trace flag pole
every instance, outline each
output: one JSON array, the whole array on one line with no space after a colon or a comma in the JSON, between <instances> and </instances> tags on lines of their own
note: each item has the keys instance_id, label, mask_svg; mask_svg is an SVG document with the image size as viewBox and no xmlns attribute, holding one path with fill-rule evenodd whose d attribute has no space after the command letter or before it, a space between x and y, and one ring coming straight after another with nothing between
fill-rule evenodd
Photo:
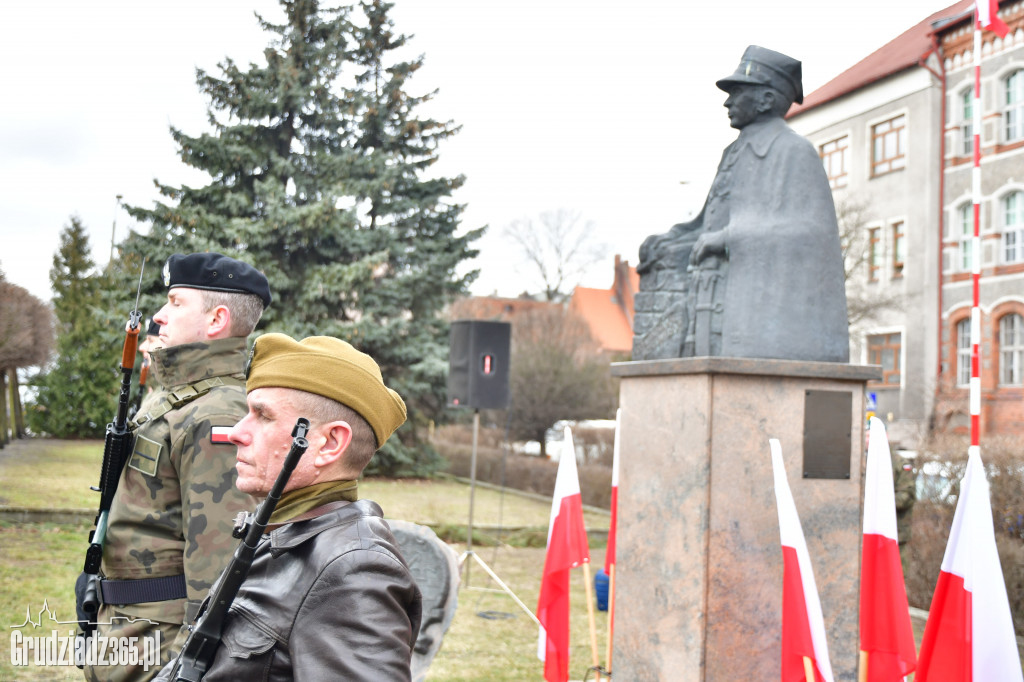
<instances>
[{"instance_id":1,"label":"flag pole","mask_svg":"<svg viewBox=\"0 0 1024 682\"><path fill-rule=\"evenodd\" d=\"M969 455L980 455L980 411L981 407L980 350L981 337L980 300L980 267L981 261L980 228L980 204L982 196L981 179L981 98L982 20L976 4L973 39L974 93L972 110L973 142L972 194L973 208L973 234L971 242L972 304L970 320L971 364L971 376L969 386L970 424L970 442Z\"/></svg>"},{"instance_id":2,"label":"flag pole","mask_svg":"<svg viewBox=\"0 0 1024 682\"><path fill-rule=\"evenodd\" d=\"M803 660L805 676L806 682L815 682L814 664L811 658L807 656L803 656Z\"/></svg>"},{"instance_id":3,"label":"flag pole","mask_svg":"<svg viewBox=\"0 0 1024 682\"><path fill-rule=\"evenodd\" d=\"M606 655L606 671L611 675L612 669L613 637L614 615L615 580L616 564L612 562L609 567L608 620L608 629Z\"/></svg>"},{"instance_id":4,"label":"flag pole","mask_svg":"<svg viewBox=\"0 0 1024 682\"><path fill-rule=\"evenodd\" d=\"M598 649L596 627L594 609L594 599L589 561L583 564L587 603L593 665L596 675L595 679L599 682L601 679L601 673Z\"/></svg>"},{"instance_id":5,"label":"flag pole","mask_svg":"<svg viewBox=\"0 0 1024 682\"><path fill-rule=\"evenodd\" d=\"M859 656L860 663L858 677L858 682L867 682L868 658L868 653L860 649Z\"/></svg>"}]
</instances>

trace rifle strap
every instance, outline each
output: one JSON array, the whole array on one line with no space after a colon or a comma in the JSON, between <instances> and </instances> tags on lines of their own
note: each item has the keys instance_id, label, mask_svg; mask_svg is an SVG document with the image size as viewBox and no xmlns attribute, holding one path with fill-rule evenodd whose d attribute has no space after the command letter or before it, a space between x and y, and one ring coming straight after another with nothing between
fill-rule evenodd
<instances>
[{"instance_id":1,"label":"rifle strap","mask_svg":"<svg viewBox=\"0 0 1024 682\"><path fill-rule=\"evenodd\" d=\"M158 419L166 414L183 406L206 394L215 387L224 386L245 386L245 380L229 376L204 379L181 387L173 391L169 391L166 397L161 403L154 406L144 415L134 420L137 426Z\"/></svg>"}]
</instances>

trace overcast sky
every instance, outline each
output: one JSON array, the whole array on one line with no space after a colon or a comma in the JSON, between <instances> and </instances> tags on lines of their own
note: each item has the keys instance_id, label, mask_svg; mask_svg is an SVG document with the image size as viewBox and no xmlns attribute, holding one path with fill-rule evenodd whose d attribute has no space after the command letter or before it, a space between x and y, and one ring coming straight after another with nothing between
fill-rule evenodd
<instances>
[{"instance_id":1,"label":"overcast sky","mask_svg":"<svg viewBox=\"0 0 1024 682\"><path fill-rule=\"evenodd\" d=\"M413 93L440 90L427 113L462 124L463 130L441 148L440 173L468 176L455 198L466 205L463 227L491 226L474 265L483 271L473 293L510 295L539 288L501 233L509 222L563 207L593 223L595 240L609 244L608 258L585 277L584 286L610 287L615 253L635 265L640 242L700 209L724 146L734 138L715 81L733 72L747 44L758 44L803 60L804 92L810 92L934 12L952 4L951 0L822 0L699 2L688 0L397 0L392 16L399 31L413 36L410 47L427 61L410 86ZM63 228L74 214L89 228L94 260L101 265L109 258L112 232L119 242L133 225L116 201L149 206L155 200L154 178L166 184L205 184L205 177L180 163L167 128L173 125L194 136L206 129L206 104L195 84L196 66L215 73L225 55L243 64L259 59L270 38L257 27L253 10L276 22L284 16L279 4L270 0L52 0L0 3L0 266L8 279L49 300L48 272Z\"/></svg>"}]
</instances>

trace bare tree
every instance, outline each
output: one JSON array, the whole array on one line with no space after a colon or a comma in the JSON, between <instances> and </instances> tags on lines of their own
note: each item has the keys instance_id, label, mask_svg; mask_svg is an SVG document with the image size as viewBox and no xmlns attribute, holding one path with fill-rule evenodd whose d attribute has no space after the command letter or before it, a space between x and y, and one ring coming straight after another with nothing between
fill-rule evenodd
<instances>
[{"instance_id":1,"label":"bare tree","mask_svg":"<svg viewBox=\"0 0 1024 682\"><path fill-rule=\"evenodd\" d=\"M54 329L52 315L48 306L25 289L0 278L0 448L8 442L8 432L13 431L15 437L24 437L25 429L18 387L17 369L43 364L48 360L54 344Z\"/></svg>"},{"instance_id":2,"label":"bare tree","mask_svg":"<svg viewBox=\"0 0 1024 682\"><path fill-rule=\"evenodd\" d=\"M593 221L583 221L581 212L565 209L542 212L537 219L523 218L514 221L504 228L503 235L515 243L528 263L534 268L541 280L545 301L561 301L567 297L588 268L606 257L609 246L605 243L593 240Z\"/></svg>"},{"instance_id":3,"label":"bare tree","mask_svg":"<svg viewBox=\"0 0 1024 682\"><path fill-rule=\"evenodd\" d=\"M508 411L509 426L514 438L539 440L542 449L546 447L545 432L558 420L612 418L617 404L617 387L609 372L609 359L601 355L585 321L562 305L551 305L529 310L515 317L512 324L512 355L510 367L510 405Z\"/></svg>"},{"instance_id":4,"label":"bare tree","mask_svg":"<svg viewBox=\"0 0 1024 682\"><path fill-rule=\"evenodd\" d=\"M903 292L896 288L871 286L865 273L872 257L869 232L867 228L869 208L868 201L848 196L836 202L836 212L839 229L840 242L843 255L849 325L851 329L874 321L885 311L902 309L905 301Z\"/></svg>"}]
</instances>

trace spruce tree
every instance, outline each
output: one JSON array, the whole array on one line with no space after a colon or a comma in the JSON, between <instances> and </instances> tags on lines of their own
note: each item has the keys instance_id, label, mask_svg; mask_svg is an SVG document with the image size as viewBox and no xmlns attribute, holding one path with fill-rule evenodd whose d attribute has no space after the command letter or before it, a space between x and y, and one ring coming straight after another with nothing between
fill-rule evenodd
<instances>
[{"instance_id":1,"label":"spruce tree","mask_svg":"<svg viewBox=\"0 0 1024 682\"><path fill-rule=\"evenodd\" d=\"M103 438L106 424L114 417L118 391L120 353L126 314L111 303L116 299L107 274L95 272L87 231L78 217L73 217L60 236L60 246L54 256L50 276L57 327L56 359L46 372L35 377L31 382L37 389L34 403L26 409L28 425L32 431L60 438Z\"/></svg>"},{"instance_id":2,"label":"spruce tree","mask_svg":"<svg viewBox=\"0 0 1024 682\"><path fill-rule=\"evenodd\" d=\"M284 0L286 21L278 26L260 18L261 26L274 37L265 53L265 64L241 67L227 57L216 76L198 70L198 87L209 98L212 133L193 136L171 129L183 162L207 173L211 180L203 187L157 185L165 200L151 208L129 207L131 215L151 225L148 234L132 234L123 247L160 263L172 252L215 250L250 262L268 275L274 299L259 327L300 337L316 334L342 337L380 362L386 380L402 394L410 409L410 422L377 460L381 473L424 473L435 455L418 438L418 429L442 409L447 351L447 327L438 314L447 303L466 291L473 275L457 273L459 264L477 254L470 246L482 230L458 233L462 207L450 199L464 179L431 176L440 143L458 131L457 125L419 116L419 108L434 94L412 95L406 86L424 60L404 61L393 57L406 41L389 20L390 3L372 1L335 9L322 9L316 0Z\"/></svg>"}]
</instances>

